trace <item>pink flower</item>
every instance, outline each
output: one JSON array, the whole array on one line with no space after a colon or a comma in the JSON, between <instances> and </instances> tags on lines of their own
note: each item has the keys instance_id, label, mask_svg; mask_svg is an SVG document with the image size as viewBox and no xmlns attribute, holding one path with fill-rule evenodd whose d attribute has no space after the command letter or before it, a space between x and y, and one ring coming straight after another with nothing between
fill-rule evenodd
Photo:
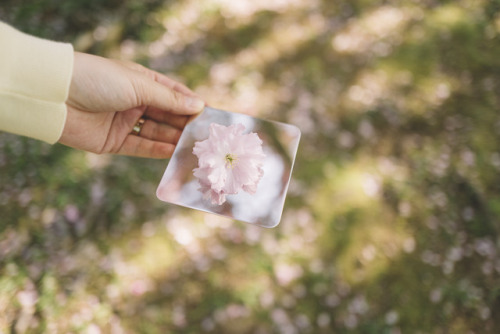
<instances>
[{"instance_id":1,"label":"pink flower","mask_svg":"<svg viewBox=\"0 0 500 334\"><path fill-rule=\"evenodd\" d=\"M193 170L195 176L199 182L201 191L206 199L210 199L213 204L222 205L226 200L226 195L235 194L242 190L252 194L256 192L258 184L264 173L262 167L265 156L262 149L262 141L256 133L243 134L245 127L241 124L234 124L227 127L216 123L211 123L209 131L209 138L205 140L196 142L192 153L198 157L198 167Z\"/></svg>"}]
</instances>

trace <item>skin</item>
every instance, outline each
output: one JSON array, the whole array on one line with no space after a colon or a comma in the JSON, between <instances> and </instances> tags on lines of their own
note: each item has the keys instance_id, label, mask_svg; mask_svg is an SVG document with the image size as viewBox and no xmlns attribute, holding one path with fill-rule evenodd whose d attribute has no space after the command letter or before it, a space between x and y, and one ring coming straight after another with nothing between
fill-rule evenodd
<instances>
[{"instance_id":1,"label":"skin","mask_svg":"<svg viewBox=\"0 0 500 334\"><path fill-rule=\"evenodd\" d=\"M113 60L87 54L75 52L73 73L67 101L67 117L65 126L59 142L67 146L100 154L110 153L150 158L170 158L176 144L187 122L203 110L205 103L185 86L161 74L135 63ZM142 116L146 119L139 137L130 133L133 127Z\"/></svg>"}]
</instances>

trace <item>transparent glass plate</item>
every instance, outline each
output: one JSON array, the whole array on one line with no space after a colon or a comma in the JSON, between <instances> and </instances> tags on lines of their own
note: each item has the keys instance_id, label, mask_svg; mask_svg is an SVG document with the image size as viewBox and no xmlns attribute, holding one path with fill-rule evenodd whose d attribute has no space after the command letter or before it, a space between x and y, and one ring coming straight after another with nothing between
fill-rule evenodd
<instances>
[{"instance_id":1,"label":"transparent glass plate","mask_svg":"<svg viewBox=\"0 0 500 334\"><path fill-rule=\"evenodd\" d=\"M180 138L172 157L169 162L157 190L157 196L160 200L170 203L223 216L264 227L270 228L278 225L283 211L285 199L291 176L300 138L300 130L295 126L278 122L259 119L246 115L206 107L200 115L186 126ZM209 128L212 123L228 126L238 123L244 125L245 129L244 133L255 132L263 142L262 148L265 155L262 168L264 173L258 184L256 192L252 195L242 190L236 194L228 194L224 203L220 205L212 203L210 199L205 198L200 190L200 183L193 173L194 169L198 167L198 158L193 153L195 142L206 140L209 136Z\"/></svg>"}]
</instances>

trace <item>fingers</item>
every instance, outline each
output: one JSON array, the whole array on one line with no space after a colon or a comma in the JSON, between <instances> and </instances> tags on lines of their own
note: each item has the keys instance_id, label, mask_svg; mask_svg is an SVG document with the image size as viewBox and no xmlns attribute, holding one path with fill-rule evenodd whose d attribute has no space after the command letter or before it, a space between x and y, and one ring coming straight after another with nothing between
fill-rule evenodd
<instances>
[{"instance_id":1,"label":"fingers","mask_svg":"<svg viewBox=\"0 0 500 334\"><path fill-rule=\"evenodd\" d=\"M140 135L145 138L151 140L169 143L176 144L178 141L182 132L182 131L176 128L166 125L158 123L152 120L146 119L142 128Z\"/></svg>"},{"instance_id":2,"label":"fingers","mask_svg":"<svg viewBox=\"0 0 500 334\"><path fill-rule=\"evenodd\" d=\"M196 94L184 85L161 74L134 63L120 62L129 69L137 74L132 82L135 91L137 95L138 103L158 108L165 111L169 111L176 114L185 115L191 115L201 112L205 106L205 102L199 98Z\"/></svg>"},{"instance_id":3,"label":"fingers","mask_svg":"<svg viewBox=\"0 0 500 334\"><path fill-rule=\"evenodd\" d=\"M139 136L128 134L122 145L116 153L125 155L148 158L165 159L171 157L178 141L182 133L182 131L171 126L159 123L151 119L146 119L143 125ZM186 118L186 116L175 116Z\"/></svg>"},{"instance_id":4,"label":"fingers","mask_svg":"<svg viewBox=\"0 0 500 334\"><path fill-rule=\"evenodd\" d=\"M162 74L147 68L139 64L133 62L127 61L117 61L125 66L136 71L143 73L152 79L158 82L163 85L188 96L199 97L199 96L186 86Z\"/></svg>"},{"instance_id":5,"label":"fingers","mask_svg":"<svg viewBox=\"0 0 500 334\"><path fill-rule=\"evenodd\" d=\"M155 107L165 111L170 111L171 113L183 115L190 115L198 113L202 111L205 105L205 103L199 98L192 96L187 96L148 78L143 75L131 83L133 83L136 94L138 105L145 105Z\"/></svg>"},{"instance_id":6,"label":"fingers","mask_svg":"<svg viewBox=\"0 0 500 334\"><path fill-rule=\"evenodd\" d=\"M145 116L160 123L164 123L181 130L185 127L190 116L182 115L178 115L167 112L157 108L149 107L146 112Z\"/></svg>"},{"instance_id":7,"label":"fingers","mask_svg":"<svg viewBox=\"0 0 500 334\"><path fill-rule=\"evenodd\" d=\"M172 79L171 79L164 75L154 72L155 74L155 80L160 83L174 90L175 91L179 92L188 96L195 97L199 98L200 97L186 86Z\"/></svg>"},{"instance_id":8,"label":"fingers","mask_svg":"<svg viewBox=\"0 0 500 334\"><path fill-rule=\"evenodd\" d=\"M117 153L118 154L125 155L148 158L162 159L166 159L171 157L175 148L175 144L154 141L149 139L133 135L128 135Z\"/></svg>"}]
</instances>

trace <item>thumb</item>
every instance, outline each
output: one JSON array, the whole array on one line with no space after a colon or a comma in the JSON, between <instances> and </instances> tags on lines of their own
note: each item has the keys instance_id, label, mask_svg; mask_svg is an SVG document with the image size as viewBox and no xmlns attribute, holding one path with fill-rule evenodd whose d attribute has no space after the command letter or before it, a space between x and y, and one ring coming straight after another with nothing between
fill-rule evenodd
<instances>
[{"instance_id":1,"label":"thumb","mask_svg":"<svg viewBox=\"0 0 500 334\"><path fill-rule=\"evenodd\" d=\"M134 87L139 105L156 107L156 108L173 113L183 115L190 115L198 113L202 111L205 105L204 101L195 96L189 96L184 94L158 82L143 74L138 74L137 79L133 81Z\"/></svg>"}]
</instances>

